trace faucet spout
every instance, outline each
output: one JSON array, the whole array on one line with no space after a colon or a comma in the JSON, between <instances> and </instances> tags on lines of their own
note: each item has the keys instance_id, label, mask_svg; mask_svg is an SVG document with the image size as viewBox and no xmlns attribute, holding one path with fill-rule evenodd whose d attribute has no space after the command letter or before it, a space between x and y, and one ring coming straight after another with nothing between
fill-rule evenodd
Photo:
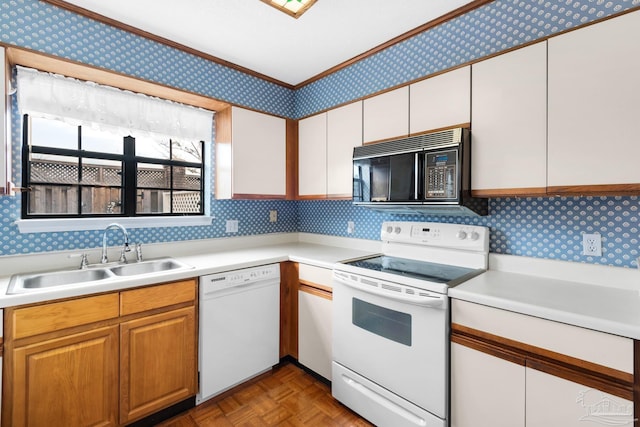
<instances>
[{"instance_id":1,"label":"faucet spout","mask_svg":"<svg viewBox=\"0 0 640 427\"><path fill-rule=\"evenodd\" d=\"M124 258L124 253L131 251L129 244L129 236L127 230L121 225L117 223L110 223L105 229L103 233L101 263L104 264L108 262L107 251L107 231L114 228L118 229L122 232L124 239L122 252L120 260L126 262L126 258Z\"/></svg>"}]
</instances>

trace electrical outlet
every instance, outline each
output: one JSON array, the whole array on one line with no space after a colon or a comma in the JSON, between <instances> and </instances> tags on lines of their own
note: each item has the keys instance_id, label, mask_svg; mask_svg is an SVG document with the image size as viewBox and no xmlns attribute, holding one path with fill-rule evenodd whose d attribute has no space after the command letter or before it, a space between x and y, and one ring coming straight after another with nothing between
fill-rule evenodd
<instances>
[{"instance_id":1,"label":"electrical outlet","mask_svg":"<svg viewBox=\"0 0 640 427\"><path fill-rule=\"evenodd\" d=\"M347 232L348 234L352 234L354 233L355 225L354 221L348 221L347 226Z\"/></svg>"},{"instance_id":2,"label":"electrical outlet","mask_svg":"<svg viewBox=\"0 0 640 427\"><path fill-rule=\"evenodd\" d=\"M273 223L277 222L277 210L270 210L269 213L269 220L272 224Z\"/></svg>"},{"instance_id":3,"label":"electrical outlet","mask_svg":"<svg viewBox=\"0 0 640 427\"><path fill-rule=\"evenodd\" d=\"M226 232L229 233L237 233L238 231L238 220L227 220L226 223Z\"/></svg>"},{"instance_id":4,"label":"electrical outlet","mask_svg":"<svg viewBox=\"0 0 640 427\"><path fill-rule=\"evenodd\" d=\"M590 256L595 256L599 257L602 255L601 242L601 235L598 233L589 234L591 233L583 233L583 255Z\"/></svg>"}]
</instances>

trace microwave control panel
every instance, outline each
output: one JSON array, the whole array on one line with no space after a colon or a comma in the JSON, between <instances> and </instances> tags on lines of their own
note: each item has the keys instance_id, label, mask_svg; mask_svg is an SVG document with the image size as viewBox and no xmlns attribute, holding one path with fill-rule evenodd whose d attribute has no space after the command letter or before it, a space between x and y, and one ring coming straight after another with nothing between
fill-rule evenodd
<instances>
[{"instance_id":1,"label":"microwave control panel","mask_svg":"<svg viewBox=\"0 0 640 427\"><path fill-rule=\"evenodd\" d=\"M441 151L427 152L425 159L425 199L458 199L458 149L450 149Z\"/></svg>"}]
</instances>

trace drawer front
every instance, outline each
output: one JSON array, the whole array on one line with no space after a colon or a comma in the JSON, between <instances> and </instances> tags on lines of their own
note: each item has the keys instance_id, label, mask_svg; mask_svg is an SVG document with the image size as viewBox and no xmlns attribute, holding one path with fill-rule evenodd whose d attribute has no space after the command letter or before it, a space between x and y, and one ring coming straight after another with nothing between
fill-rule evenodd
<instances>
[{"instance_id":1,"label":"drawer front","mask_svg":"<svg viewBox=\"0 0 640 427\"><path fill-rule=\"evenodd\" d=\"M618 336L562 323L459 300L452 300L452 323L464 326L526 344L555 352L629 373L633 373L633 340Z\"/></svg>"},{"instance_id":2,"label":"drawer front","mask_svg":"<svg viewBox=\"0 0 640 427\"><path fill-rule=\"evenodd\" d=\"M11 312L11 330L13 339L18 339L77 326L83 325L115 318L119 316L118 293L109 294L66 301L37 306L16 309Z\"/></svg>"},{"instance_id":3,"label":"drawer front","mask_svg":"<svg viewBox=\"0 0 640 427\"><path fill-rule=\"evenodd\" d=\"M330 292L332 289L332 270L330 269L318 267L306 264L299 264L299 280L309 285L320 285L318 287L326 290Z\"/></svg>"},{"instance_id":4,"label":"drawer front","mask_svg":"<svg viewBox=\"0 0 640 427\"><path fill-rule=\"evenodd\" d=\"M177 304L195 301L196 295L196 279L176 282L127 291L120 292L120 312L121 316L138 313L154 309L171 306Z\"/></svg>"}]
</instances>

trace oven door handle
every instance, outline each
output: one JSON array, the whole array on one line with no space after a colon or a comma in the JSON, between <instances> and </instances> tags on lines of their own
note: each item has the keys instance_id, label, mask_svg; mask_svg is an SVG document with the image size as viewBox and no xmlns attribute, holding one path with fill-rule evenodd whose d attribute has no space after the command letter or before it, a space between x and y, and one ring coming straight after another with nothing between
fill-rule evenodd
<instances>
[{"instance_id":1,"label":"oven door handle","mask_svg":"<svg viewBox=\"0 0 640 427\"><path fill-rule=\"evenodd\" d=\"M434 295L428 294L426 291L420 292L424 295L416 295L402 294L395 291L382 289L379 287L368 285L364 285L356 281L345 278L338 274L334 273L334 281L349 287L355 289L374 295L380 296L398 301L427 307L438 308L443 307L446 297L443 295Z\"/></svg>"}]
</instances>

